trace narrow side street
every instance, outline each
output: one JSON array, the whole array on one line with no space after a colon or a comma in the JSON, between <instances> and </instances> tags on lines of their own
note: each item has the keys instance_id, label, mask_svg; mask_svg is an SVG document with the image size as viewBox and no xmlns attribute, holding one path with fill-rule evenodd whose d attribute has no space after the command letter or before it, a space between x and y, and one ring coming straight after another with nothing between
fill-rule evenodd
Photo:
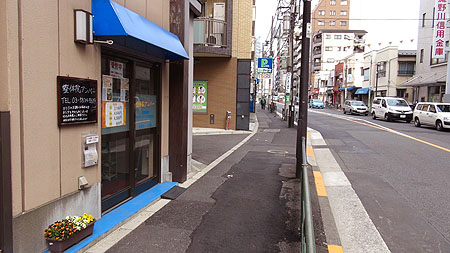
<instances>
[{"instance_id":1,"label":"narrow side street","mask_svg":"<svg viewBox=\"0 0 450 253\"><path fill-rule=\"evenodd\" d=\"M266 111L257 113L259 124L259 130L252 138L187 189L182 195L170 202L154 215L111 248L108 252L266 252L299 252L300 248L299 226L300 196L300 183L295 177L295 129L288 129L283 121ZM248 135L200 135L193 138L194 153L193 157L202 163L210 163Z\"/></svg>"}]
</instances>

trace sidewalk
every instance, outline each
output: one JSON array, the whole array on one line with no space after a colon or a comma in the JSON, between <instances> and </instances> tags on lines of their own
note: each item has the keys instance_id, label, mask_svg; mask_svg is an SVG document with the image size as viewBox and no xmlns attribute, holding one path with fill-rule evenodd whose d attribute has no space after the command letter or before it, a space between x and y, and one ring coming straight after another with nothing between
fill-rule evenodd
<instances>
[{"instance_id":1,"label":"sidewalk","mask_svg":"<svg viewBox=\"0 0 450 253\"><path fill-rule=\"evenodd\" d=\"M300 239L298 230L300 219L300 183L295 177L295 129L288 129L285 123L266 111L257 113L259 129L251 134L221 134L193 135L193 158L205 168L179 187L187 188L180 196L173 200L162 199L155 203L153 209L141 213L145 221L139 225L128 225L131 231L124 237L110 238L110 245L100 242L87 252L264 252L300 252Z\"/></svg>"}]
</instances>

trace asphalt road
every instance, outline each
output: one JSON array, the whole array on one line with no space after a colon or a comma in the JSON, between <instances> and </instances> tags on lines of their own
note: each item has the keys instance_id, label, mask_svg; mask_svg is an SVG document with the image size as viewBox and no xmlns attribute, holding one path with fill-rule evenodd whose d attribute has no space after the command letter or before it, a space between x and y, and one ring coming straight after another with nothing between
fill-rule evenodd
<instances>
[{"instance_id":1,"label":"asphalt road","mask_svg":"<svg viewBox=\"0 0 450 253\"><path fill-rule=\"evenodd\" d=\"M373 222L392 252L450 252L450 131L440 132L432 128L423 127L417 129L412 123L394 122L388 122L381 120L375 120L365 116L349 116L337 111L329 110L309 110L308 126L320 132L329 146L338 162L347 176Z\"/></svg>"}]
</instances>

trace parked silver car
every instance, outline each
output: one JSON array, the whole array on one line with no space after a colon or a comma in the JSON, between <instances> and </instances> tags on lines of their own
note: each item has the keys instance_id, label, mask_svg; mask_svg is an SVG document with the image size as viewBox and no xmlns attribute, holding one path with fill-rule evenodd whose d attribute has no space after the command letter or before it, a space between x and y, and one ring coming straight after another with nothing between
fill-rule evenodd
<instances>
[{"instance_id":1,"label":"parked silver car","mask_svg":"<svg viewBox=\"0 0 450 253\"><path fill-rule=\"evenodd\" d=\"M362 101L352 100L348 100L344 102L343 111L344 114L348 113L351 114L368 115L369 111L368 112L368 108Z\"/></svg>"}]
</instances>

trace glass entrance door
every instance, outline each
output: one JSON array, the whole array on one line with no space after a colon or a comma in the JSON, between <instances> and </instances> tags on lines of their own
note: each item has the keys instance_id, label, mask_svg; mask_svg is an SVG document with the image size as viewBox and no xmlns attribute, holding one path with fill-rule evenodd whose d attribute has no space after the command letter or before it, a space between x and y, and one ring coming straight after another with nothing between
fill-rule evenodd
<instances>
[{"instance_id":1,"label":"glass entrance door","mask_svg":"<svg viewBox=\"0 0 450 253\"><path fill-rule=\"evenodd\" d=\"M158 183L159 153L158 114L159 68L149 63L145 64L133 60L119 58L103 54L102 59L102 156L102 211L108 210L131 197L135 196L148 189Z\"/></svg>"},{"instance_id":2,"label":"glass entrance door","mask_svg":"<svg viewBox=\"0 0 450 253\"><path fill-rule=\"evenodd\" d=\"M135 127L135 131L136 135L135 140L135 153L134 158L136 187L135 192L138 194L152 186L157 180L150 180L156 177L156 173L157 161L156 157L158 157L157 140L157 122L158 114L157 84L156 86L158 76L153 69L148 66L136 65L135 70Z\"/></svg>"}]
</instances>

